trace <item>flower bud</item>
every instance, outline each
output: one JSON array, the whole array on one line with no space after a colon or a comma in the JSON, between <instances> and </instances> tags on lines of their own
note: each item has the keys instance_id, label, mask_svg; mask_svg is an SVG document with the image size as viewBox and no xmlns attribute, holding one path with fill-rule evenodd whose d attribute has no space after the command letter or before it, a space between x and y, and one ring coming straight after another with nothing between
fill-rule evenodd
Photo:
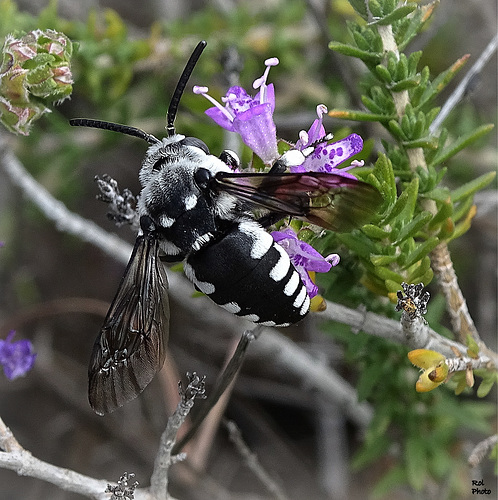
<instances>
[{"instance_id":1,"label":"flower bud","mask_svg":"<svg viewBox=\"0 0 498 500\"><path fill-rule=\"evenodd\" d=\"M12 132L27 135L32 122L37 119L43 114L50 111L44 104L60 103L72 93L72 76L70 66L72 51L72 43L64 34L51 30L35 30L21 37L7 36L2 51L2 61L0 67L0 121Z\"/></svg>"}]
</instances>

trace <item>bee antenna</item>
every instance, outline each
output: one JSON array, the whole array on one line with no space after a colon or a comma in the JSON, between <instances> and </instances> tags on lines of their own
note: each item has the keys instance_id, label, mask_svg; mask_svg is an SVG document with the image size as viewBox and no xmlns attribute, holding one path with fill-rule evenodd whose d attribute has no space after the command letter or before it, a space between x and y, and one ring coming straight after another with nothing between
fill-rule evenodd
<instances>
[{"instance_id":1,"label":"bee antenna","mask_svg":"<svg viewBox=\"0 0 498 500\"><path fill-rule=\"evenodd\" d=\"M180 100L186 86L193 70L199 58L207 44L208 43L202 39L197 45L190 57L181 75L170 102L167 115L167 128L168 136L171 136L175 134L174 122L178 109Z\"/></svg>"},{"instance_id":2,"label":"bee antenna","mask_svg":"<svg viewBox=\"0 0 498 500\"><path fill-rule=\"evenodd\" d=\"M103 129L121 133L143 139L152 145L161 142L161 141L151 134L149 134L142 130L131 126L104 121L84 118L77 118L69 120L70 126L77 126Z\"/></svg>"}]
</instances>

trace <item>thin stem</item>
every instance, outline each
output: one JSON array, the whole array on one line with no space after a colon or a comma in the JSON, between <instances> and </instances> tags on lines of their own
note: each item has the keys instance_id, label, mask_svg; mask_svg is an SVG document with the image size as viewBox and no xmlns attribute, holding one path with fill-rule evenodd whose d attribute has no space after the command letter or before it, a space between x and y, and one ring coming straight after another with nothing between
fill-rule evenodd
<instances>
[{"instance_id":1,"label":"thin stem","mask_svg":"<svg viewBox=\"0 0 498 500\"><path fill-rule=\"evenodd\" d=\"M493 446L495 446L498 442L498 433L487 438L479 443L473 450L468 459L468 462L471 467L475 467L480 464L483 459Z\"/></svg>"},{"instance_id":2,"label":"thin stem","mask_svg":"<svg viewBox=\"0 0 498 500\"><path fill-rule=\"evenodd\" d=\"M429 128L430 133L436 134L444 121L449 114L468 92L476 78L485 66L493 54L497 50L498 44L498 34L496 34L487 45L479 57L446 101L441 110Z\"/></svg>"},{"instance_id":3,"label":"thin stem","mask_svg":"<svg viewBox=\"0 0 498 500\"><path fill-rule=\"evenodd\" d=\"M197 431L207 415L218 401L220 397L234 379L243 363L246 351L251 341L255 339L261 331L262 326L256 326L255 330L248 330L244 331L233 355L222 374L217 384L206 400L196 417L193 421L190 429L177 444L173 447L173 454L178 453L193 436Z\"/></svg>"},{"instance_id":4,"label":"thin stem","mask_svg":"<svg viewBox=\"0 0 498 500\"><path fill-rule=\"evenodd\" d=\"M229 433L229 437L232 442L248 467L261 482L272 496L277 500L288 500L288 498L280 487L264 468L256 455L250 449L243 439L241 431L233 421L225 420L224 423Z\"/></svg>"}]
</instances>

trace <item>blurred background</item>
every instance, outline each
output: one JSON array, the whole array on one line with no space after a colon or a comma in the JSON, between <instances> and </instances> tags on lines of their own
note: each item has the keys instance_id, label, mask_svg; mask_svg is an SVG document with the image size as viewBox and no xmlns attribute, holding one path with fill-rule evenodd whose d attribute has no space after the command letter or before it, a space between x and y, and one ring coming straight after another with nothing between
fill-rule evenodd
<instances>
[{"instance_id":1,"label":"blurred background","mask_svg":"<svg viewBox=\"0 0 498 500\"><path fill-rule=\"evenodd\" d=\"M31 136L8 139L13 150L32 175L68 208L133 244L134 234L126 227L118 228L106 218L106 205L96 200L95 175L109 174L135 194L139 192L138 172L146 145L139 140L102 131L70 128L66 120L73 117L95 118L130 124L162 137L170 95L193 47L202 38L209 43L188 85L208 85L212 94L219 97L227 87L226 55L235 47L241 61L234 74L246 89L262 74L264 59L275 56L281 60L269 77L278 90L276 121L279 136L293 140L314 120L316 105L323 102L330 108L359 108L357 84L364 70L352 59L332 54L327 47L329 40L347 41L347 22L354 14L346 1L299 0L133 1L59 0L57 7L45 1L0 2L2 37L10 31L5 20L14 14L29 29L52 26L57 18L58 28L81 45L74 66L74 96L34 125ZM39 354L34 370L24 378L10 382L0 375L0 414L22 445L40 459L91 476L116 481L124 471L135 473L142 486L147 486L162 430L176 402L175 385L187 370L206 374L209 391L239 334L228 315L224 327L206 327L203 317L210 305L198 297L199 314L193 316L172 291L169 372L155 379L141 397L104 419L94 414L87 403L87 366L92 346L125 267L94 246L57 230L1 172L0 195L0 272L0 339L14 328L18 338L30 338ZM403 485L391 490L375 489L383 475L398 460L403 438L394 416L385 428L393 444L378 457L350 462L360 452L368 430L346 415L345 409L314 394L306 385L250 350L224 414L238 424L249 447L289 499L364 499L377 492L380 498L470 498L468 470L453 468L446 485L428 482L420 494ZM450 248L462 288L479 332L490 347L496 349L496 187L476 197L478 212L470 231ZM190 449L191 464L172 468L170 492L181 499L259 499L274 498L247 467L222 427L208 438L208 449ZM466 53L472 54L466 72L496 32L497 15L495 2L446 0L440 3L428 28L406 50L425 50L421 65L428 65L435 75ZM353 335L348 327L321 326L315 317L283 332L322 363L331 366L354 385L360 365L348 364L348 351L340 339ZM445 123L454 138L484 123L496 123L497 66L495 53L467 95ZM203 138L215 155L224 148L228 139L204 117L205 100L186 91L176 122L178 132ZM476 148L465 150L451 161L448 178L455 185L496 169L496 133L487 135ZM24 499L76 500L82 496L61 491L49 484L0 469L0 500ZM346 123L325 119L327 129L337 134L354 131L366 138L380 136L375 125ZM448 453L461 457L487 434L461 429ZM406 349L379 343L361 346L375 351L377 361L394 356L406 360ZM431 314L445 320L443 302L435 297ZM490 466L486 461L478 475L488 478ZM326 289L327 298L336 299L341 292ZM446 97L460 80L460 74L446 91Z\"/></svg>"}]
</instances>

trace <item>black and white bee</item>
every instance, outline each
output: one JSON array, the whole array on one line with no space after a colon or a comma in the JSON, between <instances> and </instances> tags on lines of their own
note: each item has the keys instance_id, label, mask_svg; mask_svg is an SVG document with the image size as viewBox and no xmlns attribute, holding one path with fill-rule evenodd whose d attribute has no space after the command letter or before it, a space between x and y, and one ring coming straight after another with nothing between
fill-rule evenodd
<instances>
[{"instance_id":1,"label":"black and white bee","mask_svg":"<svg viewBox=\"0 0 498 500\"><path fill-rule=\"evenodd\" d=\"M285 250L275 242L265 228L289 215L335 231L347 231L367 221L380 203L380 194L368 184L341 176L315 172L294 174L284 172L290 165L303 163L303 152L291 150L276 161L268 173L233 173L240 162L234 152L224 151L216 158L202 140L175 133L174 122L180 99L192 71L206 44L201 41L190 57L171 100L167 117L167 136L161 140L139 129L123 125L88 119L72 119L71 125L106 129L145 139L149 144L139 175L142 187L137 206L140 228L129 263L93 348L89 370L89 401L95 412L102 415L111 412L139 395L163 365L169 326L169 310L167 294L167 278L161 261L184 262L184 272L197 288L226 310L261 325L286 326L302 319L309 312L310 300L307 291ZM252 211L256 207L264 214L256 218Z\"/></svg>"}]
</instances>

